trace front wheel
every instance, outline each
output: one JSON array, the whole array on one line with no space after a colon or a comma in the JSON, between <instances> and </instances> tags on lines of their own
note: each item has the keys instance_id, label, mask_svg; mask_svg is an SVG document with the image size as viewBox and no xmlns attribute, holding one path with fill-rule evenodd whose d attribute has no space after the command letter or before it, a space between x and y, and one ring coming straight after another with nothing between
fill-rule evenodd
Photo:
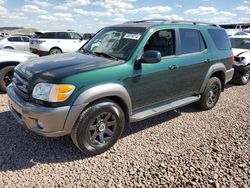
<instances>
[{"instance_id":1,"label":"front wheel","mask_svg":"<svg viewBox=\"0 0 250 188\"><path fill-rule=\"evenodd\" d=\"M108 101L102 101L98 103L92 105L83 112L74 126L71 133L71 137L75 145L83 152L88 155L96 155L104 152L113 146L119 138L123 131L125 124L125 116L123 111L120 106L115 103L111 101L107 100Z\"/></svg>"},{"instance_id":2,"label":"front wheel","mask_svg":"<svg viewBox=\"0 0 250 188\"><path fill-rule=\"evenodd\" d=\"M6 92L6 88L12 81L13 76L14 72L14 67L16 66L9 66L2 68L0 71L0 91L5 93Z\"/></svg>"},{"instance_id":3,"label":"front wheel","mask_svg":"<svg viewBox=\"0 0 250 188\"><path fill-rule=\"evenodd\" d=\"M201 98L198 104L204 110L208 110L213 108L216 104L219 99L221 91L221 83L220 79L216 77L211 77L208 82L204 92L202 93Z\"/></svg>"}]
</instances>

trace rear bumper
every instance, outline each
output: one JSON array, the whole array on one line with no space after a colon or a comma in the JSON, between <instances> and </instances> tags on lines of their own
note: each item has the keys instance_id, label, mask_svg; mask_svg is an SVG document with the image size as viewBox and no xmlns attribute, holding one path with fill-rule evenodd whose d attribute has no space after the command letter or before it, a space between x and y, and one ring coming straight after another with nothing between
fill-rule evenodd
<instances>
[{"instance_id":1,"label":"rear bumper","mask_svg":"<svg viewBox=\"0 0 250 188\"><path fill-rule=\"evenodd\" d=\"M234 73L234 68L230 68L232 69L227 70L225 74L225 83L227 83L231 80L232 80Z\"/></svg>"},{"instance_id":2,"label":"rear bumper","mask_svg":"<svg viewBox=\"0 0 250 188\"><path fill-rule=\"evenodd\" d=\"M44 56L49 55L49 52L39 50L34 48L30 48L30 52L36 54L40 56Z\"/></svg>"},{"instance_id":3,"label":"rear bumper","mask_svg":"<svg viewBox=\"0 0 250 188\"><path fill-rule=\"evenodd\" d=\"M7 92L9 97L8 106L16 120L26 128L38 134L49 137L54 137L66 135L70 133L70 130L65 130L65 127L64 127L67 116L70 110L70 106L68 106L53 108L45 107L32 104L25 101L16 94L14 90L12 85L11 85L7 88Z\"/></svg>"},{"instance_id":4,"label":"rear bumper","mask_svg":"<svg viewBox=\"0 0 250 188\"><path fill-rule=\"evenodd\" d=\"M238 78L244 75L248 72L250 71L250 65L246 66L246 65L237 66L235 65L233 66L235 70L234 76L232 77L237 78Z\"/></svg>"}]
</instances>

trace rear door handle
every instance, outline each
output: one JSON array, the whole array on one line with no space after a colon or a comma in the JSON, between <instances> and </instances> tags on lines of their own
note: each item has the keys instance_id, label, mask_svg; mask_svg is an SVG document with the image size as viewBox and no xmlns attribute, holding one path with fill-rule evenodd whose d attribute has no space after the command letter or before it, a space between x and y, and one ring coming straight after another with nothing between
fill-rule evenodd
<instances>
[{"instance_id":1,"label":"rear door handle","mask_svg":"<svg viewBox=\"0 0 250 188\"><path fill-rule=\"evenodd\" d=\"M176 65L171 65L167 68L170 70L173 70L178 68L178 66Z\"/></svg>"},{"instance_id":2,"label":"rear door handle","mask_svg":"<svg viewBox=\"0 0 250 188\"><path fill-rule=\"evenodd\" d=\"M210 59L207 59L202 62L204 63L210 63Z\"/></svg>"}]
</instances>

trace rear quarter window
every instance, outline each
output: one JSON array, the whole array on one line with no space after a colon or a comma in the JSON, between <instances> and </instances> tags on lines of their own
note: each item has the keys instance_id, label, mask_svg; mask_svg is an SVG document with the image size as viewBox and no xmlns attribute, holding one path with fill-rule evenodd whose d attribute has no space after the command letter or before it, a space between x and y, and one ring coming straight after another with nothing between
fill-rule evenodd
<instances>
[{"instance_id":1,"label":"rear quarter window","mask_svg":"<svg viewBox=\"0 0 250 188\"><path fill-rule=\"evenodd\" d=\"M218 50L227 50L231 49L231 45L228 37L225 31L226 30L213 29L209 29L208 31L215 45Z\"/></svg>"}]
</instances>

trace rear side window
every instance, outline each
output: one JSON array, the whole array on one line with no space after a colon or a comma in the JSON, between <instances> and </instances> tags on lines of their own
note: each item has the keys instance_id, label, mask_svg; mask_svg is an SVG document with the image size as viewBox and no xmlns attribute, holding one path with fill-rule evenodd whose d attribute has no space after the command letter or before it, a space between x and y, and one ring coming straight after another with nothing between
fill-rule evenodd
<instances>
[{"instance_id":1,"label":"rear side window","mask_svg":"<svg viewBox=\"0 0 250 188\"><path fill-rule=\"evenodd\" d=\"M29 42L29 38L26 37L22 37L24 43L25 42Z\"/></svg>"},{"instance_id":2,"label":"rear side window","mask_svg":"<svg viewBox=\"0 0 250 188\"><path fill-rule=\"evenodd\" d=\"M70 39L70 35L66 32L58 32L57 35L57 37L55 38L60 39Z\"/></svg>"},{"instance_id":3,"label":"rear side window","mask_svg":"<svg viewBox=\"0 0 250 188\"><path fill-rule=\"evenodd\" d=\"M213 29L209 29L208 31L213 41L216 46L217 49L220 50L229 50L231 47L231 45L228 37L225 31L226 30Z\"/></svg>"},{"instance_id":4,"label":"rear side window","mask_svg":"<svg viewBox=\"0 0 250 188\"><path fill-rule=\"evenodd\" d=\"M56 33L54 32L50 32L42 34L39 38L50 39L55 39L56 37Z\"/></svg>"},{"instance_id":5,"label":"rear side window","mask_svg":"<svg viewBox=\"0 0 250 188\"><path fill-rule=\"evenodd\" d=\"M201 35L200 31L192 29L180 29L179 32L180 36L181 54L193 53L200 52L206 49L206 45L202 36Z\"/></svg>"}]
</instances>

